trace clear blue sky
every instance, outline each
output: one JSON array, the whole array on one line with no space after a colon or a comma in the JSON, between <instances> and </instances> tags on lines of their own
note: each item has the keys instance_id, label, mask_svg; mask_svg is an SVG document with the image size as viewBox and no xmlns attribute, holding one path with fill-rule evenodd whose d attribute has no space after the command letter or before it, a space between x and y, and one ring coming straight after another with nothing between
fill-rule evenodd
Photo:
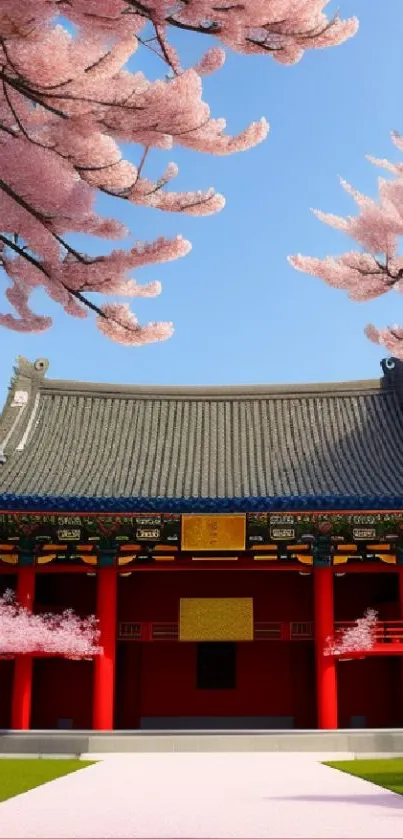
<instances>
[{"instance_id":1,"label":"clear blue sky","mask_svg":"<svg viewBox=\"0 0 403 839\"><path fill-rule=\"evenodd\" d=\"M229 53L224 69L205 81L205 94L214 116L226 116L229 130L235 132L264 114L272 124L268 141L255 150L223 159L176 150L166 155L156 154L150 172L161 171L169 160L176 160L181 168L176 188L195 189L214 185L227 199L226 209L214 217L195 219L117 204L99 204L103 212L113 211L128 224L135 239L144 240L181 233L193 242L193 250L187 258L138 273L138 280L161 279L164 293L155 300L132 301L141 321L174 320L177 332L170 341L137 349L115 345L98 332L91 317L82 322L68 317L49 301L39 301L54 318L53 330L36 336L1 331L0 382L5 391L16 355L32 358L48 357L51 377L128 383L181 384L280 383L375 377L380 373L379 361L386 353L367 341L362 330L369 320L380 325L403 321L403 306L396 294L368 304L351 303L344 294L326 287L318 280L294 271L287 263L287 254L299 252L321 256L342 251L349 241L311 216L310 207L343 214L355 208L338 183L340 174L364 192L375 194L378 171L365 160L365 153L396 158L388 136L391 129L403 130L402 80L403 70L403 0L338 0L341 16L359 15L361 24L357 37L336 49L309 52L296 67L281 67L268 58L249 58ZM202 38L180 37L181 54L189 64L199 56L207 44ZM146 72L156 77L160 69L146 61ZM99 250L98 241L88 246Z\"/></svg>"}]
</instances>

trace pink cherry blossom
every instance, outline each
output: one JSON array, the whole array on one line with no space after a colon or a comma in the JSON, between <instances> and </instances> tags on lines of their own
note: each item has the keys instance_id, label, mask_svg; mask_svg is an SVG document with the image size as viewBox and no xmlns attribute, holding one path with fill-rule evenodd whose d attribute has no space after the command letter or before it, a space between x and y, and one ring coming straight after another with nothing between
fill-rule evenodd
<instances>
[{"instance_id":1,"label":"pink cherry blossom","mask_svg":"<svg viewBox=\"0 0 403 839\"><path fill-rule=\"evenodd\" d=\"M12 591L7 590L0 600L0 657L27 654L43 653L77 659L86 659L102 654L103 648L98 644L100 636L95 617L80 618L71 609L58 614L47 613L41 614L35 614L18 604Z\"/></svg>"},{"instance_id":2,"label":"pink cherry blossom","mask_svg":"<svg viewBox=\"0 0 403 839\"><path fill-rule=\"evenodd\" d=\"M338 655L346 653L366 651L370 649L374 646L376 638L376 629L378 616L376 611L372 609L367 609L363 617L356 620L353 626L344 629L337 633L336 638L328 638L326 642L326 646L324 651L325 655Z\"/></svg>"},{"instance_id":3,"label":"pink cherry blossom","mask_svg":"<svg viewBox=\"0 0 403 839\"><path fill-rule=\"evenodd\" d=\"M173 323L150 323L144 326L139 326L137 319L127 304L106 304L102 309L102 315L98 317L98 327L103 333L117 342L125 345L136 346L152 342L162 341L172 336L173 330Z\"/></svg>"},{"instance_id":4,"label":"pink cherry blossom","mask_svg":"<svg viewBox=\"0 0 403 839\"><path fill-rule=\"evenodd\" d=\"M355 201L358 208L358 215L344 218L314 210L320 220L344 233L357 242L362 250L350 251L335 257L316 258L299 255L289 257L289 261L296 269L318 277L333 287L346 291L351 300L366 301L383 295L389 291L403 292L403 258L399 252L403 230L403 164L370 157L370 162L387 170L393 175L392 179L378 178L378 199L374 200L360 193L343 180L342 185ZM386 347L395 357L403 359L403 327L390 326L381 330L370 324L365 331L369 339ZM391 138L399 150L403 151L403 139L395 132Z\"/></svg>"},{"instance_id":5,"label":"pink cherry blossom","mask_svg":"<svg viewBox=\"0 0 403 839\"><path fill-rule=\"evenodd\" d=\"M172 0L149 0L145 3L137 3L133 0L45 0L3 0L0 12L0 36L8 39L21 37L53 20L59 13L68 18L87 36L95 33L120 38L127 34L128 30L137 36L148 23L152 23L164 37L165 29L175 27L210 36L214 35L226 45L241 53L257 52L270 54L274 59L283 63L294 63L306 49L323 48L340 44L355 34L358 26L356 18L342 21L337 14L332 20L327 17L323 10L329 5L329 0L249 0L241 6L225 0L219 5L208 0L189 0L185 3Z\"/></svg>"},{"instance_id":6,"label":"pink cherry blossom","mask_svg":"<svg viewBox=\"0 0 403 839\"><path fill-rule=\"evenodd\" d=\"M104 256L90 256L71 247L67 234L75 232L114 240L130 234L122 224L113 218L102 218L95 208L96 195L103 193L136 205L171 212L202 216L218 212L226 202L214 189L177 191L167 188L178 172L174 163L155 182L146 176L147 159L151 148L169 150L175 145L210 154L225 155L249 149L266 139L269 128L266 119L257 120L234 137L227 133L225 119L213 117L202 95L202 77L218 71L226 58L222 45L209 48L194 67L182 68L180 57L170 40L171 30L178 29L216 37L223 45L242 53L268 54L284 65L298 61L305 50L337 45L353 35L357 28L356 18L344 21L326 17L327 0L248 0L242 5L225 0L218 6L207 0L9 0L1 0L0 11L0 264L10 284L5 296L13 311L0 313L0 325L23 331L41 331L52 325L49 316L34 313L29 300L34 289L41 288L70 315L82 318L92 311L103 334L129 345L167 339L172 333L171 323L140 325L125 303L94 303L86 294L153 297L162 290L157 280L142 286L129 272L146 264L179 258L191 247L180 237L152 242L141 254L129 245ZM163 80L149 81L141 70L131 71L129 61L149 49L165 62L167 73ZM137 162L125 159L121 148L125 142L140 147ZM63 24L66 19L73 25L73 32ZM390 206L399 197L389 195Z\"/></svg>"},{"instance_id":7,"label":"pink cherry blossom","mask_svg":"<svg viewBox=\"0 0 403 839\"><path fill-rule=\"evenodd\" d=\"M225 52L223 49L214 47L208 50L194 68L199 75L204 76L212 74L221 68L225 62Z\"/></svg>"},{"instance_id":8,"label":"pink cherry blossom","mask_svg":"<svg viewBox=\"0 0 403 839\"><path fill-rule=\"evenodd\" d=\"M380 330L370 323L365 329L365 333L370 340L387 348L388 352L396 358L403 358L403 328L396 325Z\"/></svg>"}]
</instances>

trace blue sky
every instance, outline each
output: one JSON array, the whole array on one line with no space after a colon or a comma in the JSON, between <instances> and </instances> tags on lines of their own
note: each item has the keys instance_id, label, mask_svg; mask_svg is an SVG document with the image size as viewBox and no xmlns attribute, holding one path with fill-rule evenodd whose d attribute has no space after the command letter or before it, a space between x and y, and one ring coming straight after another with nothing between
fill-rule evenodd
<instances>
[{"instance_id":1,"label":"blue sky","mask_svg":"<svg viewBox=\"0 0 403 839\"><path fill-rule=\"evenodd\" d=\"M375 194L378 171L366 161L365 154L397 158L388 136L391 129L403 130L402 82L403 64L403 5L401 0L339 0L337 7L343 17L358 14L361 23L358 35L340 48L309 52L300 63L288 69L264 57L249 58L229 53L223 70L205 80L205 95L214 116L225 116L233 134L264 114L272 124L268 141L250 152L226 158L204 156L177 149L165 155L155 153L148 173L161 172L168 160L177 160L181 171L174 188L195 189L214 185L228 200L223 212L207 218L188 218L111 202L98 205L104 213L113 212L128 225L134 238L142 240L181 233L193 243L191 255L179 261L138 272L137 280L161 279L164 293L155 300L131 301L141 321L173 320L177 331L170 341L135 349L114 344L99 333L91 317L82 322L68 317L48 300L40 299L41 309L55 316L53 330L35 336L1 331L0 380L6 389L16 355L49 358L51 377L111 382L163 384L213 384L329 381L379 376L379 361L386 353L368 342L362 331L368 320L380 325L403 321L403 305L395 294L367 304L351 303L342 292L328 288L318 280L294 271L287 262L287 254L299 252L318 256L337 253L349 246L346 238L319 222L310 212L311 207L345 215L355 207L337 182L340 174L364 192ZM181 35L176 37L184 61L192 64L208 44L202 39ZM147 58L144 66L148 75L156 77L161 70ZM100 252L98 240L85 243L91 252ZM131 149L130 159L138 160L138 150Z\"/></svg>"}]
</instances>

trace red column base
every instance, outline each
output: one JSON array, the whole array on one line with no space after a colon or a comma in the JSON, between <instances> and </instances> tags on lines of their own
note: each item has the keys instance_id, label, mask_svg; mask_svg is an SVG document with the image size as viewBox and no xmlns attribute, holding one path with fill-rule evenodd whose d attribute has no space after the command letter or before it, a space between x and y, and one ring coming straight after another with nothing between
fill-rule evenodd
<instances>
[{"instance_id":1,"label":"red column base","mask_svg":"<svg viewBox=\"0 0 403 839\"><path fill-rule=\"evenodd\" d=\"M112 731L114 728L114 661L104 655L96 658L94 664L95 668L94 677L93 727L94 730L101 731Z\"/></svg>"},{"instance_id":2,"label":"red column base","mask_svg":"<svg viewBox=\"0 0 403 839\"><path fill-rule=\"evenodd\" d=\"M334 730L338 728L337 686L337 678L336 663L334 659L323 656L324 661L318 661L317 666L317 715L318 729L323 730Z\"/></svg>"},{"instance_id":3,"label":"red column base","mask_svg":"<svg viewBox=\"0 0 403 839\"><path fill-rule=\"evenodd\" d=\"M33 668L33 660L31 656L25 655L15 658L14 669L13 698L12 703L11 724L12 730L29 730L31 723L32 674Z\"/></svg>"}]
</instances>

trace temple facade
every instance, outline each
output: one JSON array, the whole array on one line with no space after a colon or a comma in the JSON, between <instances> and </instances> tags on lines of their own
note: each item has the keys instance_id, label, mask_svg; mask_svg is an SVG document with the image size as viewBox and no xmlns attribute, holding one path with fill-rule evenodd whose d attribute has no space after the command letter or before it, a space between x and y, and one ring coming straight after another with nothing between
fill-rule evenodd
<instances>
[{"instance_id":1,"label":"temple facade","mask_svg":"<svg viewBox=\"0 0 403 839\"><path fill-rule=\"evenodd\" d=\"M0 729L224 729L390 727L403 725L403 364L393 358L383 361L380 379L326 384L229 387L146 387L53 380L47 376L48 361L18 359L0 421L0 593L12 588L19 602L32 612L58 612L70 608L81 616L97 615L103 653L92 660L70 660L57 655L21 654L0 658ZM328 639L363 615L366 609L377 610L377 642L369 649L342 656L326 654Z\"/></svg>"}]
</instances>

